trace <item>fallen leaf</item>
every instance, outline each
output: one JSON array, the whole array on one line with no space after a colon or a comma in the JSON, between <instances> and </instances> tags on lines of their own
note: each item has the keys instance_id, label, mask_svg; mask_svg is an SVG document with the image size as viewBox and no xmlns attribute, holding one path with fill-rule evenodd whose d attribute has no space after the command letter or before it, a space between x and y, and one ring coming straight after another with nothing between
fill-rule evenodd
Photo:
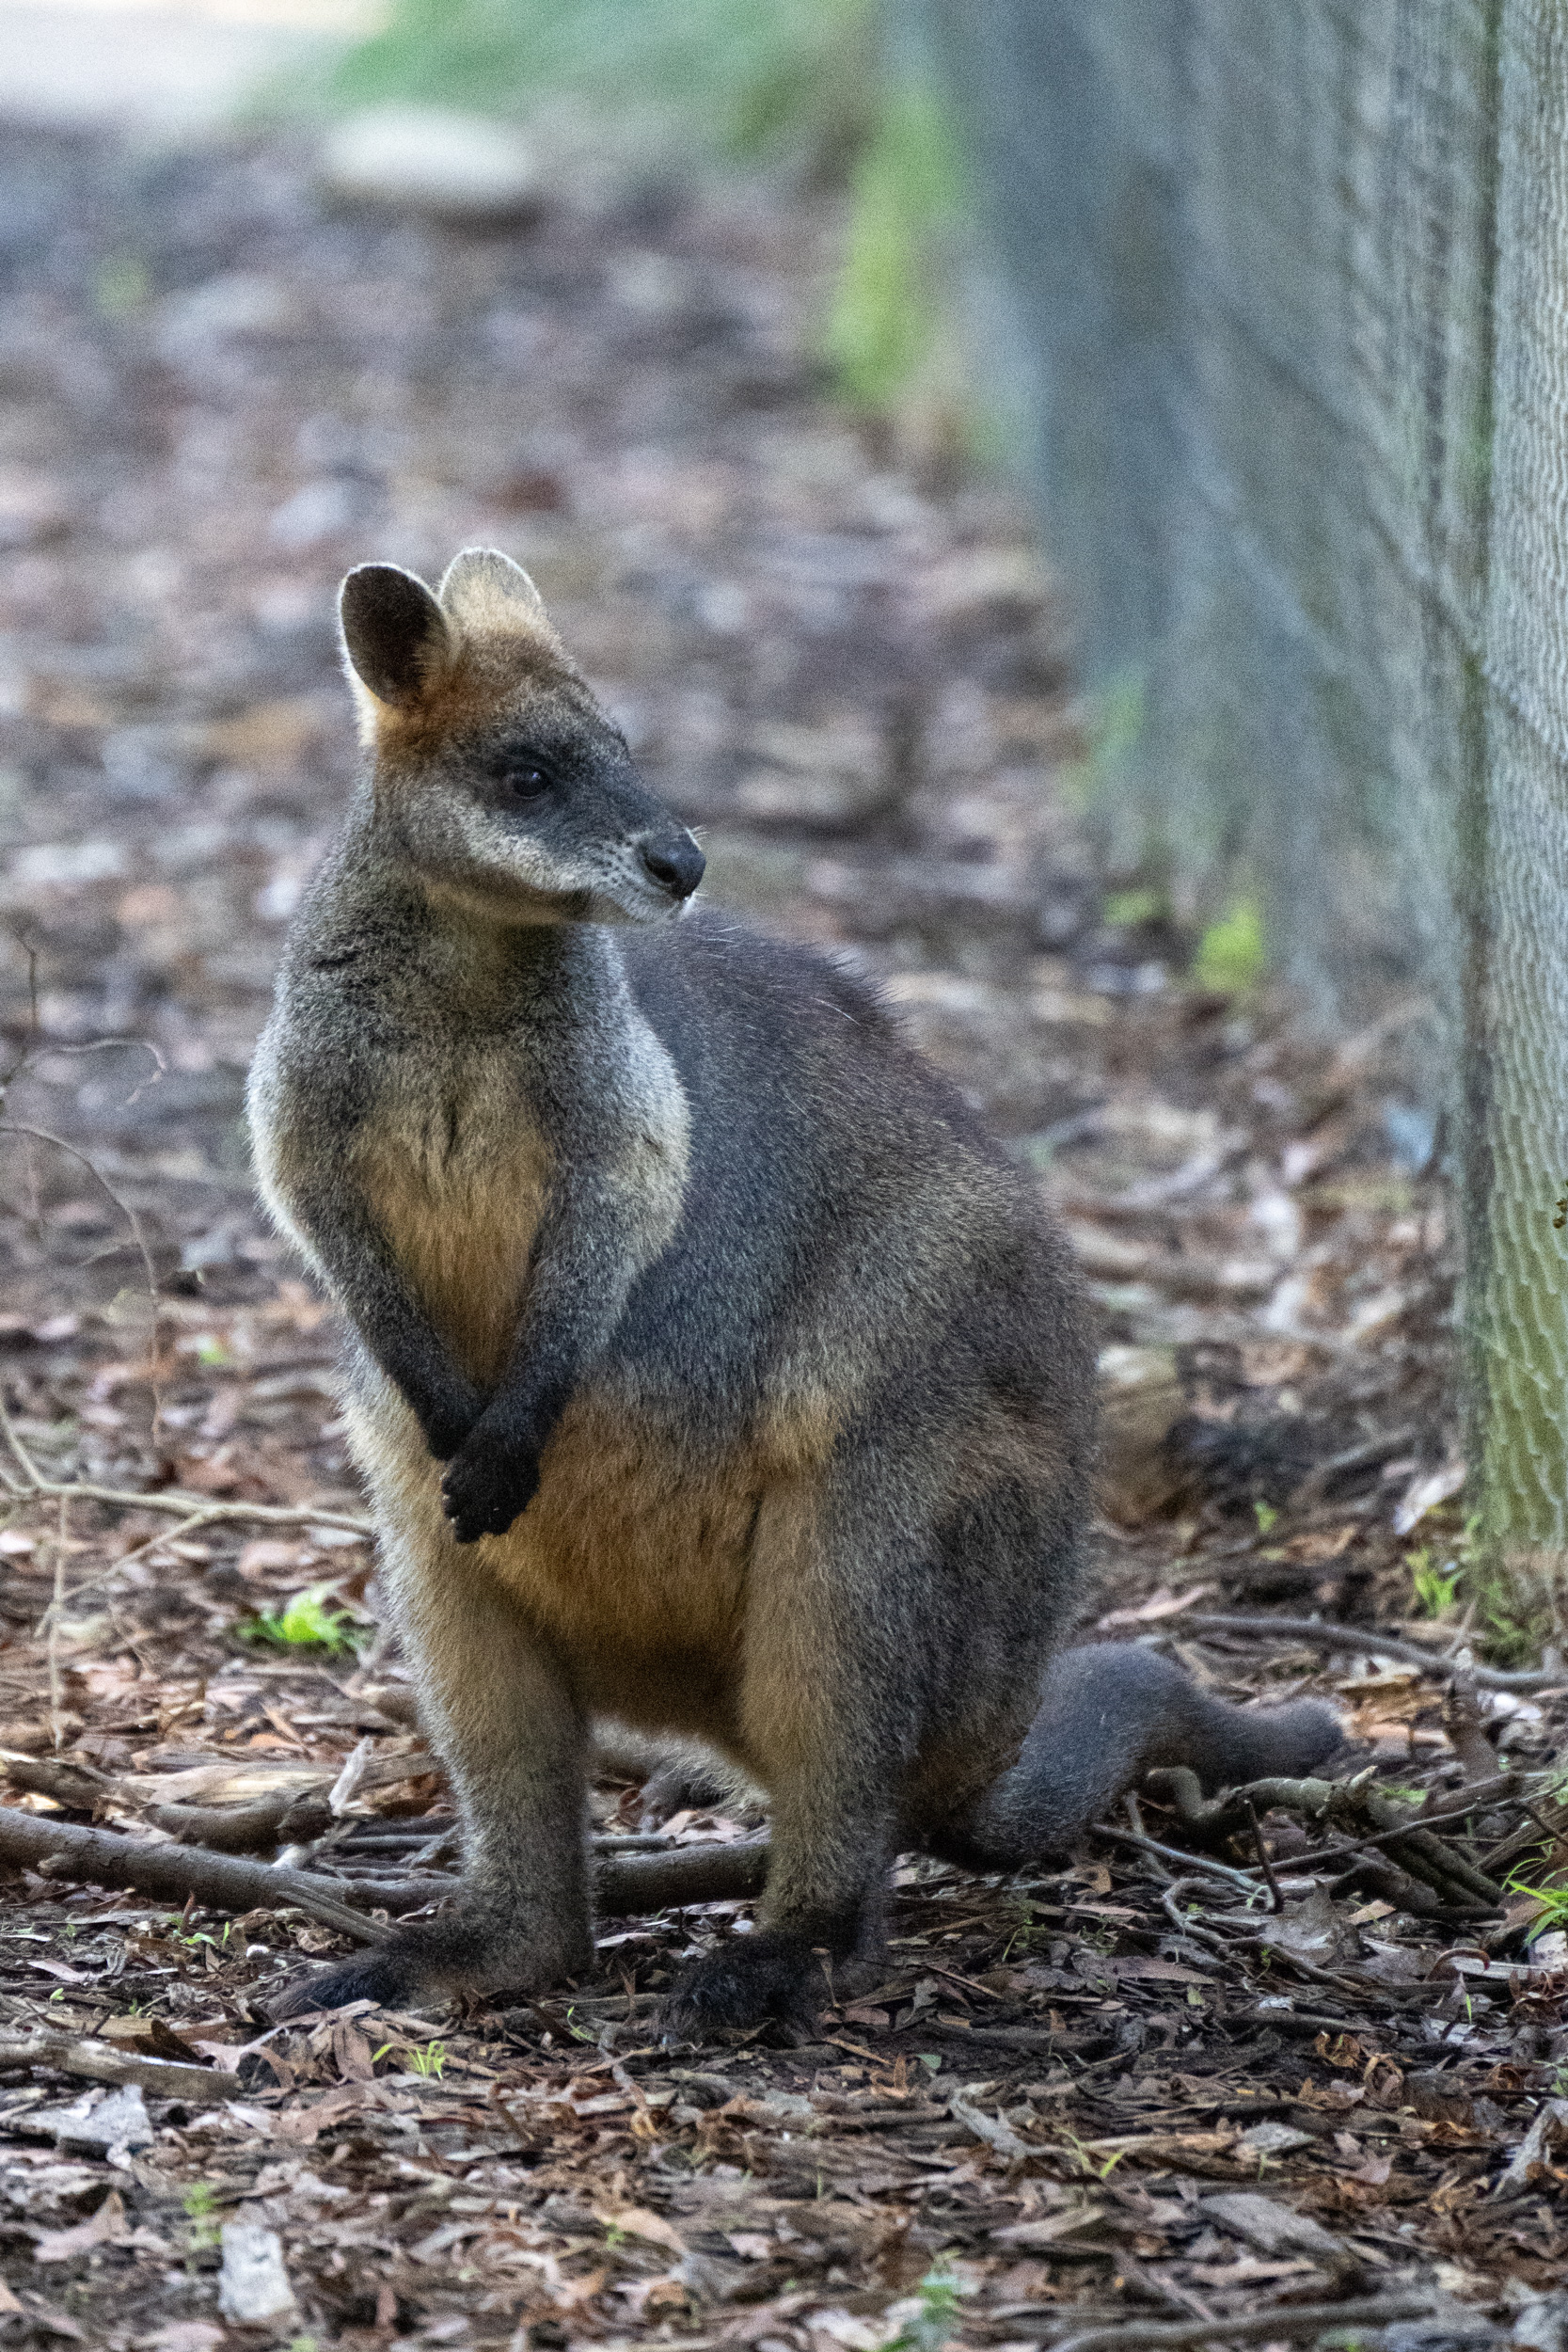
<instances>
[{"instance_id":1,"label":"fallen leaf","mask_svg":"<svg viewBox=\"0 0 1568 2352\"><path fill-rule=\"evenodd\" d=\"M103 2245L124 2243L129 2234L122 2200L118 2190L110 2190L98 2209L86 2220L68 2229L41 2233L34 2245L34 2261L44 2264L68 2261Z\"/></svg>"},{"instance_id":2,"label":"fallen leaf","mask_svg":"<svg viewBox=\"0 0 1568 2352\"><path fill-rule=\"evenodd\" d=\"M1338 2256L1342 2243L1308 2217L1255 2192L1228 2192L1202 2200L1202 2211L1221 2225L1247 2240L1265 2255L1292 2254L1327 2259Z\"/></svg>"},{"instance_id":3,"label":"fallen leaf","mask_svg":"<svg viewBox=\"0 0 1568 2352\"><path fill-rule=\"evenodd\" d=\"M1466 1467L1463 1462L1453 1461L1418 1477L1407 1489L1394 1512L1392 1523L1395 1534L1403 1537L1432 1510L1460 1492L1465 1482Z\"/></svg>"},{"instance_id":4,"label":"fallen leaf","mask_svg":"<svg viewBox=\"0 0 1568 2352\"><path fill-rule=\"evenodd\" d=\"M686 2243L672 2224L657 2214L641 2207L614 2207L599 2205L594 2208L597 2219L608 2229L617 2229L627 2234L665 2248L680 2258L689 2252Z\"/></svg>"}]
</instances>

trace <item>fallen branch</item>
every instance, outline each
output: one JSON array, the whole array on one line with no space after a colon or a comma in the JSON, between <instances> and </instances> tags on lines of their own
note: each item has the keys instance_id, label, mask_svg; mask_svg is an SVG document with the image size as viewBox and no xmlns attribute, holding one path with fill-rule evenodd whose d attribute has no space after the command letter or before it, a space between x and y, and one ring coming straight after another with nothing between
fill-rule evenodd
<instances>
[{"instance_id":1,"label":"fallen branch","mask_svg":"<svg viewBox=\"0 0 1568 2352\"><path fill-rule=\"evenodd\" d=\"M1328 1649L1338 1649L1411 1663L1438 1676L1468 1675L1479 1688L1525 1693L1568 1688L1568 1668L1511 1672L1471 1663L1460 1668L1452 1660L1435 1657L1417 1644L1393 1636L1311 1618L1184 1613L1162 1631L1164 1639L1202 1631L1308 1642Z\"/></svg>"},{"instance_id":2,"label":"fallen branch","mask_svg":"<svg viewBox=\"0 0 1568 2352\"><path fill-rule=\"evenodd\" d=\"M456 1892L459 1882L445 1875L390 1882L335 1879L187 1845L146 1841L0 1806L0 1861L32 1868L49 1877L136 1890L150 1896L232 1913L295 1906L362 1944L384 1943L393 1930L350 1906L357 1902L393 1914L420 1909ZM759 1893L766 1876L769 1845L759 1837L604 1861L594 1876L597 1907L605 1916L639 1915L673 1905L744 1898Z\"/></svg>"},{"instance_id":3,"label":"fallen branch","mask_svg":"<svg viewBox=\"0 0 1568 2352\"><path fill-rule=\"evenodd\" d=\"M1123 2347L1138 2347L1140 2352L1177 2352L1212 2341L1235 2344L1314 2336L1321 2331L1379 2327L1394 2320L1425 2316L1438 2308L1432 2294L1418 2292L1361 2300L1271 2307L1267 2311L1177 2323L1118 2321L1053 2339L1049 2352L1123 2352Z\"/></svg>"},{"instance_id":4,"label":"fallen branch","mask_svg":"<svg viewBox=\"0 0 1568 2352\"><path fill-rule=\"evenodd\" d=\"M1334 1793L1355 1788L1356 1781L1268 1779L1204 1799L1196 1774L1184 1767L1155 1768L1145 1778L1149 1791L1168 1796L1184 1826L1201 1834L1218 1829L1227 1835L1244 1825L1247 1804L1265 1809L1275 1806L1305 1812L1308 1819L1319 1820L1331 1810ZM1514 1803L1528 1808L1529 1800L1553 1782L1556 1774L1502 1773L1455 1793L1455 1802L1418 1812L1344 1846L1312 1856L1319 1863L1354 1854L1362 1846L1386 1844L1393 1838L1466 1819L1488 1804ZM1382 1804L1390 1804L1374 1788L1369 1791Z\"/></svg>"},{"instance_id":5,"label":"fallen branch","mask_svg":"<svg viewBox=\"0 0 1568 2352\"><path fill-rule=\"evenodd\" d=\"M0 2035L0 2069L38 2066L106 2084L133 2084L165 2097L209 2102L231 2095L237 2087L234 2076L211 2069L121 2052L101 2042L40 2029L25 2036Z\"/></svg>"},{"instance_id":6,"label":"fallen branch","mask_svg":"<svg viewBox=\"0 0 1568 2352\"><path fill-rule=\"evenodd\" d=\"M323 1882L307 1874L187 1846L147 1841L49 1820L11 1808L0 1808L0 1861L30 1867L45 1876L133 1890L182 1904L191 1899L210 1909L236 1912L294 1906L362 1943L383 1943L393 1931L352 1909L339 1897L361 1892L347 1880L333 1893L324 1891ZM369 1899L391 1909L390 1889L376 1888ZM440 1887L427 1883L413 1901L429 1901Z\"/></svg>"},{"instance_id":7,"label":"fallen branch","mask_svg":"<svg viewBox=\"0 0 1568 2352\"><path fill-rule=\"evenodd\" d=\"M1198 1837L1225 1836L1244 1830L1255 1813L1275 1808L1291 1811L1311 1821L1328 1820L1343 1833L1360 1813L1370 1825L1364 1834L1356 1830L1350 1844L1313 1857L1314 1864L1359 1856L1365 1849L1386 1847L1403 1868L1452 1902L1497 1911L1506 1891L1433 1830L1435 1823L1474 1812L1480 1789L1472 1788L1455 1809L1413 1817L1374 1787L1363 1773L1346 1782L1313 1777L1264 1779L1205 1801L1196 1774L1184 1766L1151 1771L1145 1785L1170 1801L1183 1827Z\"/></svg>"},{"instance_id":8,"label":"fallen branch","mask_svg":"<svg viewBox=\"0 0 1568 2352\"><path fill-rule=\"evenodd\" d=\"M333 1818L323 1794L314 1790L289 1790L251 1803L224 1807L177 1804L146 1805L144 1819L180 1842L228 1854L258 1853L281 1844L309 1842L323 1836L331 1825Z\"/></svg>"},{"instance_id":9,"label":"fallen branch","mask_svg":"<svg viewBox=\"0 0 1568 2352\"><path fill-rule=\"evenodd\" d=\"M723 1842L680 1848L662 1854L627 1855L624 1858L600 1860L594 1873L595 1905L603 1917L631 1916L673 1906L750 1898L761 1893L768 1868L769 1844L766 1835Z\"/></svg>"}]
</instances>

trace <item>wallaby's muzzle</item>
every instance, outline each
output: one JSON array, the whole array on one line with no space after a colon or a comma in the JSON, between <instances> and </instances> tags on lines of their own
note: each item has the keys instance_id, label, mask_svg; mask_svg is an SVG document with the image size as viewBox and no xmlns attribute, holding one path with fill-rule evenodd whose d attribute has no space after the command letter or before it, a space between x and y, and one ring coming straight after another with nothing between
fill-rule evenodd
<instances>
[{"instance_id":1,"label":"wallaby's muzzle","mask_svg":"<svg viewBox=\"0 0 1568 2352\"><path fill-rule=\"evenodd\" d=\"M668 833L645 835L638 845L642 866L654 882L678 902L684 902L696 891L705 869L705 857L689 832L673 830Z\"/></svg>"}]
</instances>

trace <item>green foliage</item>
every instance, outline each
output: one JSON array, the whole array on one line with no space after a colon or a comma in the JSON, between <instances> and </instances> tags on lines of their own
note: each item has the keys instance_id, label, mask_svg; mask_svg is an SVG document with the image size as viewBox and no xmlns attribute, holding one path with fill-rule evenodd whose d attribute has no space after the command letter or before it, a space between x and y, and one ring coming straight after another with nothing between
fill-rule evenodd
<instances>
[{"instance_id":1,"label":"green foliage","mask_svg":"<svg viewBox=\"0 0 1568 2352\"><path fill-rule=\"evenodd\" d=\"M324 94L332 109L391 103L455 105L500 117L526 114L551 98L578 102L634 139L651 132L686 155L787 162L820 178L850 171L851 199L844 256L822 336L823 354L843 397L866 411L895 406L928 369L947 306L942 241L962 210L963 176L952 127L933 90L918 83L889 87L877 69L879 9L866 0L396 0L386 26L338 61Z\"/></svg>"},{"instance_id":2,"label":"green foliage","mask_svg":"<svg viewBox=\"0 0 1568 2352\"><path fill-rule=\"evenodd\" d=\"M1525 1939L1528 1946L1545 1933L1568 1929L1568 1884L1551 1883L1535 1886L1514 1876L1508 1881L1509 1892L1514 1896L1529 1899L1542 1906L1538 1915L1528 1925Z\"/></svg>"},{"instance_id":3,"label":"green foliage","mask_svg":"<svg viewBox=\"0 0 1568 2352\"><path fill-rule=\"evenodd\" d=\"M1410 1572L1416 1607L1422 1615L1433 1618L1442 1617L1452 1605L1461 1572L1460 1562L1451 1558L1439 1565L1434 1562L1429 1546L1423 1546L1406 1555L1405 1564Z\"/></svg>"},{"instance_id":4,"label":"green foliage","mask_svg":"<svg viewBox=\"0 0 1568 2352\"><path fill-rule=\"evenodd\" d=\"M919 2309L903 2321L896 2334L888 2341L883 2352L938 2352L958 2330L961 2315L960 2305L966 2287L939 2263L923 2277L917 2288Z\"/></svg>"},{"instance_id":5,"label":"green foliage","mask_svg":"<svg viewBox=\"0 0 1568 2352\"><path fill-rule=\"evenodd\" d=\"M1191 969L1191 977L1197 987L1222 993L1246 993L1261 977L1267 962L1261 909L1256 899L1243 896L1203 932Z\"/></svg>"},{"instance_id":6,"label":"green foliage","mask_svg":"<svg viewBox=\"0 0 1568 2352\"><path fill-rule=\"evenodd\" d=\"M1460 1533L1439 1546L1448 1556L1438 1561L1431 1545L1422 1545L1405 1555L1416 1603L1424 1614L1438 1618L1462 1599L1470 1606L1477 1645L1491 1662L1506 1667L1521 1665L1538 1657L1552 1629L1544 1604L1533 1604L1487 1539L1481 1516L1470 1515Z\"/></svg>"},{"instance_id":7,"label":"green foliage","mask_svg":"<svg viewBox=\"0 0 1568 2352\"><path fill-rule=\"evenodd\" d=\"M190 2225L186 2236L187 2249L194 2252L209 2250L220 2242L221 2229L217 2217L218 2195L211 2184L197 2181L186 2187L182 2195L182 2204Z\"/></svg>"},{"instance_id":8,"label":"green foliage","mask_svg":"<svg viewBox=\"0 0 1568 2352\"><path fill-rule=\"evenodd\" d=\"M853 172L851 215L846 250L824 337L824 353L846 397L867 409L887 408L914 378L932 348L940 314L938 240L961 210L962 177L956 143L934 92L912 85L890 96Z\"/></svg>"},{"instance_id":9,"label":"green foliage","mask_svg":"<svg viewBox=\"0 0 1568 2352\"><path fill-rule=\"evenodd\" d=\"M356 1650L363 1637L363 1629L348 1613L330 1606L331 1584L312 1586L293 1597L279 1613L262 1613L237 1629L243 1637L283 1648L306 1646L323 1647L333 1653Z\"/></svg>"},{"instance_id":10,"label":"green foliage","mask_svg":"<svg viewBox=\"0 0 1568 2352\"><path fill-rule=\"evenodd\" d=\"M1259 1532L1263 1534L1269 1534L1279 1518L1278 1509L1260 1498L1255 1498L1253 1503L1254 1514Z\"/></svg>"},{"instance_id":11,"label":"green foliage","mask_svg":"<svg viewBox=\"0 0 1568 2352\"><path fill-rule=\"evenodd\" d=\"M1165 918L1169 912L1169 903L1165 893L1160 889L1144 887L1107 894L1102 906L1102 919L1109 928L1132 929Z\"/></svg>"},{"instance_id":12,"label":"green foliage","mask_svg":"<svg viewBox=\"0 0 1568 2352\"><path fill-rule=\"evenodd\" d=\"M545 95L563 92L625 112L666 111L709 152L753 156L806 148L817 154L840 151L866 127L871 0L772 0L763 8L743 0L396 0L387 24L339 62L328 87L328 102L344 106L396 102L457 105L500 116L524 111Z\"/></svg>"},{"instance_id":13,"label":"green foliage","mask_svg":"<svg viewBox=\"0 0 1568 2352\"><path fill-rule=\"evenodd\" d=\"M448 2054L444 2042L433 2040L426 2044L411 2046L406 2053L407 2062L416 2074L425 2079L441 2080Z\"/></svg>"}]
</instances>

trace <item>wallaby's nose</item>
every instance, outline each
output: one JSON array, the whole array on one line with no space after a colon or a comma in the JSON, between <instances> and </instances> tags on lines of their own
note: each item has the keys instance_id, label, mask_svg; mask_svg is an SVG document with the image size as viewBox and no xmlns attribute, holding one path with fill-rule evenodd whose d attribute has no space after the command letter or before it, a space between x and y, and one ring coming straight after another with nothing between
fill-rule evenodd
<instances>
[{"instance_id":1,"label":"wallaby's nose","mask_svg":"<svg viewBox=\"0 0 1568 2352\"><path fill-rule=\"evenodd\" d=\"M681 832L644 840L640 844L641 858L648 874L660 887L678 899L685 900L696 890L705 868L705 858L689 833Z\"/></svg>"}]
</instances>

